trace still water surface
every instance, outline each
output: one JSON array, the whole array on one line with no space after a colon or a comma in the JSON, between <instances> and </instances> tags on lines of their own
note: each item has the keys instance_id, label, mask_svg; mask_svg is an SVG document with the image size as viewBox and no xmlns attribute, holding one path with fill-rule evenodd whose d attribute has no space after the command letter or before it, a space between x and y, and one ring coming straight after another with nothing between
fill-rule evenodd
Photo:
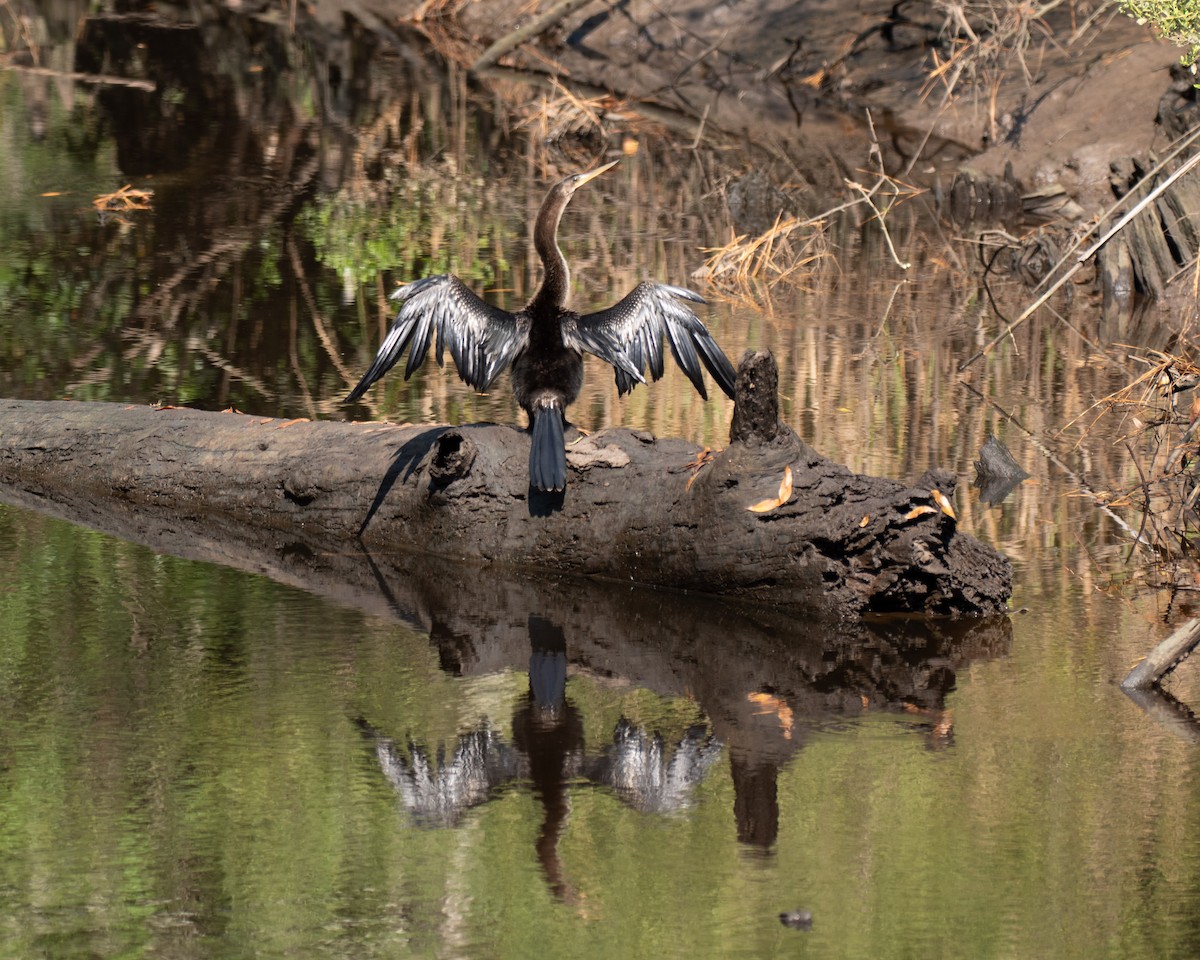
<instances>
[{"instance_id":1,"label":"still water surface","mask_svg":"<svg viewBox=\"0 0 1200 960\"><path fill-rule=\"evenodd\" d=\"M1115 687L1130 665L1184 613L1132 589L1119 528L1091 505L1077 480L1116 490L1132 478L1108 438L1067 437L1050 463L1013 423L1047 439L1122 382L1085 344L1051 323L1034 323L988 361L969 394L953 370L995 327L981 293L941 251L900 230L911 273L890 267L875 237L843 238L836 268L766 302L716 298L708 321L731 355L766 345L779 357L786 419L819 449L857 469L910 479L935 464L958 470L961 525L1015 558L1015 615L999 624L841 626L633 589L392 564L345 549L370 589L290 582L166 554L6 504L0 515L0 957L1192 957L1200 954L1200 809L1196 746L1141 711ZM1 153L11 188L0 200L0 381L5 396L184 403L280 416L332 416L378 341L391 282L452 267L499 303L520 303L537 281L526 228L549 179L604 156L606 147L548 146L501 119L506 105L472 91L421 51L376 66L334 95L304 71L272 73L270 47L233 85L179 82L165 99L0 73ZM645 274L683 283L730 228L712 194L718 160L640 128L641 149L569 210L563 233L582 304L611 302ZM722 397L703 405L677 373L619 403L605 373L593 367L576 417L584 427L626 423L721 446L731 412ZM504 388L482 398L435 368L378 389L355 415L429 421L520 418ZM970 488L971 463L988 432L1001 433L1033 477L1000 507L980 504ZM98 215L90 199L127 183L154 191L151 210ZM149 38L141 69L168 71L169 57ZM779 912L812 910L811 931L784 928ZM1172 689L1186 703L1200 695L1186 668Z\"/></svg>"}]
</instances>

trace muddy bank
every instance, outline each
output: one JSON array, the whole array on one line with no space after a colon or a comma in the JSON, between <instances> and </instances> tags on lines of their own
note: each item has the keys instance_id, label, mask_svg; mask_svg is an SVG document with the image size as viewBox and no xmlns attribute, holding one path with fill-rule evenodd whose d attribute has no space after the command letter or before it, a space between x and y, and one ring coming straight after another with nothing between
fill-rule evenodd
<instances>
[{"instance_id":1,"label":"muddy bank","mask_svg":"<svg viewBox=\"0 0 1200 960\"><path fill-rule=\"evenodd\" d=\"M1087 211L1110 203L1109 162L1162 147L1169 139L1154 121L1180 51L1111 9L1091 23L1086 5L1057 9L1028 27L1028 47L996 51L984 41L973 64L954 28L932 4L875 2L848 5L830 1L803 4L766 0L751 7L685 1L666 8L649 0L636 0L613 9L588 4L538 40L522 45L503 61L525 69L551 71L628 96L670 106L713 132L772 146L793 161L797 174L816 184L827 174L866 165L864 111L871 109L893 155L891 161L921 181L969 162L981 172L1002 175L1007 164L1028 189L1059 183ZM528 19L528 5L511 0L482 0L458 8L456 19L471 40L484 46ZM958 54L963 62L946 70L947 60ZM994 43L1005 41L998 24Z\"/></svg>"},{"instance_id":2,"label":"muddy bank","mask_svg":"<svg viewBox=\"0 0 1200 960\"><path fill-rule=\"evenodd\" d=\"M960 224L1001 222L1012 228L1093 220L1142 181L1173 140L1196 123L1195 91L1176 69L1180 52L1108 5L1056 6L1032 21L1020 7L993 7L986 21L976 9L949 11L930 3L801 4L764 0L748 8L683 0L666 9L650 0L605 7L593 3L543 4L535 10L517 0L480 0L459 6L403 3L388 7L386 18L415 24L449 60L474 67L475 77L518 101L553 94L596 98L664 124L679 136L726 151L723 181L733 187L748 169L767 173L766 195L737 210L732 188L727 196L733 232L753 236L768 231L778 216L819 216L856 196L850 184L878 172L877 163L903 183L930 189L939 214ZM1200 197L1190 188L1159 203L1158 224L1143 224L1104 252L1096 276L1107 315L1130 317L1136 291L1160 300L1200 244L1190 227ZM1039 280L1071 241L1063 230L1031 251L1023 240L1009 267L1030 282Z\"/></svg>"}]
</instances>

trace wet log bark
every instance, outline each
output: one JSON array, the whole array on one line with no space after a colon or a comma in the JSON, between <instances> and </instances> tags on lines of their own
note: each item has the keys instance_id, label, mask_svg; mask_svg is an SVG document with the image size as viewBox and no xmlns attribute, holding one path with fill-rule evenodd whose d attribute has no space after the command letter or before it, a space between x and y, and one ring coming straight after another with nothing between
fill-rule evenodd
<instances>
[{"instance_id":1,"label":"wet log bark","mask_svg":"<svg viewBox=\"0 0 1200 960\"><path fill-rule=\"evenodd\" d=\"M1002 613L1011 590L1010 564L995 550L956 530L956 521L941 509L935 491L952 499L954 475L932 470L912 485L856 474L818 454L775 419L774 359L761 353L742 361L734 442L698 467L696 445L621 428L569 440L567 493L541 495L527 486L528 435L512 426L482 424L457 427L290 421L244 415L95 403L0 401L0 482L27 504L91 501L99 512L109 500L162 522L203 519L246 525L277 541L293 537L311 549L352 550L356 538L370 550L416 550L458 560L630 581L775 603L796 604L839 615L899 611L938 615ZM747 508L777 495L786 466L791 468L794 488L779 507L759 514Z\"/></svg>"}]
</instances>

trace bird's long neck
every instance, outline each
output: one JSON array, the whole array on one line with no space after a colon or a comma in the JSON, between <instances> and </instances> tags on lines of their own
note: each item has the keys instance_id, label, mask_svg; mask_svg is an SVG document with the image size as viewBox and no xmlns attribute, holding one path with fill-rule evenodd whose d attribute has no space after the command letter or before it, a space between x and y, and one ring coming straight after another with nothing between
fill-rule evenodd
<instances>
[{"instance_id":1,"label":"bird's long neck","mask_svg":"<svg viewBox=\"0 0 1200 960\"><path fill-rule=\"evenodd\" d=\"M562 214L570 197L552 193L543 204L535 223L534 238L535 248L543 264L543 276L541 285L529 306L536 314L539 308L556 310L564 308L568 299L570 275L566 261L557 243L557 231Z\"/></svg>"}]
</instances>

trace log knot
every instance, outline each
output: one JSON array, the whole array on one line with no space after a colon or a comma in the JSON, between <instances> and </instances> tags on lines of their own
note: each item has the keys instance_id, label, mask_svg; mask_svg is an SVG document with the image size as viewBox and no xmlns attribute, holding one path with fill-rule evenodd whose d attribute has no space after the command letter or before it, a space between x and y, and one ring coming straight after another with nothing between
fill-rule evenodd
<instances>
[{"instance_id":1,"label":"log knot","mask_svg":"<svg viewBox=\"0 0 1200 960\"><path fill-rule=\"evenodd\" d=\"M770 351L747 351L739 364L735 385L735 405L730 431L730 443L771 442L779 432L778 373L776 361Z\"/></svg>"},{"instance_id":2,"label":"log knot","mask_svg":"<svg viewBox=\"0 0 1200 960\"><path fill-rule=\"evenodd\" d=\"M435 483L446 485L467 475L470 471L477 454L476 444L457 429L451 429L442 433L434 443L429 464L429 475Z\"/></svg>"}]
</instances>

